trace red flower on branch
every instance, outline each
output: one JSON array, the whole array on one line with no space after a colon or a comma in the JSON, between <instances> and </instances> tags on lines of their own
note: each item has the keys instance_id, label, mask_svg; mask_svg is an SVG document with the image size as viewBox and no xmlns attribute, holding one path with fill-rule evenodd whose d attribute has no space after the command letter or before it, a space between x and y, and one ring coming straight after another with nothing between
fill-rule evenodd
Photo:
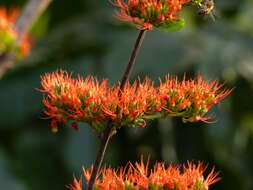
<instances>
[{"instance_id":1,"label":"red flower on branch","mask_svg":"<svg viewBox=\"0 0 253 190\"><path fill-rule=\"evenodd\" d=\"M78 75L78 79L73 79L67 72L63 71L43 75L41 83L43 88L41 91L47 93L47 97L44 97L43 102L47 109L44 113L53 119L51 123L52 129L56 128L56 123L61 122L66 122L70 120L85 122L89 123L93 127L98 130L103 130L99 128L101 123L102 122L106 122L106 117L101 107L107 103L107 83L105 79L100 84L94 77L90 76L82 80Z\"/></svg>"},{"instance_id":2,"label":"red flower on branch","mask_svg":"<svg viewBox=\"0 0 253 190\"><path fill-rule=\"evenodd\" d=\"M178 116L182 117L184 122L191 121L189 122L202 121L209 122L212 116L207 116L205 115L212 107L214 105L227 96L233 91L228 89L221 90L225 83L219 85L218 81L204 81L200 74L196 80L191 79L186 81L185 76L182 82L178 81L177 77L171 77L167 76L164 82L161 82L158 89L161 103L161 107L164 108L162 112L164 116Z\"/></svg>"},{"instance_id":3,"label":"red flower on branch","mask_svg":"<svg viewBox=\"0 0 253 190\"><path fill-rule=\"evenodd\" d=\"M132 22L137 25L138 28L142 30L150 30L156 27L159 28L164 28L169 27L175 23L179 20L179 12L184 4L190 2L190 0L111 0L112 4L120 8L117 14L118 19L123 21L127 21Z\"/></svg>"},{"instance_id":4,"label":"red flower on branch","mask_svg":"<svg viewBox=\"0 0 253 190\"><path fill-rule=\"evenodd\" d=\"M146 124L142 117L144 116L151 104L153 104L155 98L157 98L157 91L150 79L146 78L144 82L136 81L131 85L128 81L123 91L120 93L120 84L116 85L109 89L108 98L108 104L104 104L104 111L110 118L112 120L116 122L116 126L131 126L133 127L138 126L145 127Z\"/></svg>"},{"instance_id":5,"label":"red flower on branch","mask_svg":"<svg viewBox=\"0 0 253 190\"><path fill-rule=\"evenodd\" d=\"M129 126L133 127L137 126L144 127L148 119L162 118L167 117L182 117L183 121L188 122L202 121L209 122L212 117L205 114L217 103L231 93L231 90L221 90L224 84L220 84L216 81L204 81L200 75L196 80L187 80L184 78L181 82L175 77L167 77L164 82L161 81L159 86L155 87L152 81L147 78L142 82L136 80L132 85L128 82L122 92L120 92L120 85L109 86L106 80L100 82L95 78L91 76L84 78L79 76L75 79L65 71L59 71L43 75L42 77L42 92L46 93L43 102L47 109L43 112L52 119L51 126L53 131L57 131L58 122L66 122L71 121L71 128L78 129L76 122L86 122L93 128L101 133L109 124L116 128L124 126Z\"/></svg>"},{"instance_id":6,"label":"red flower on branch","mask_svg":"<svg viewBox=\"0 0 253 190\"><path fill-rule=\"evenodd\" d=\"M180 165L176 166L170 165L166 166L165 162L157 162L151 170L149 168L149 163L144 163L142 159L141 162L134 165L130 164L123 168L123 167L118 169L106 168L101 169L99 176L96 181L94 189L99 190L154 190L159 189L163 190L167 189L180 190L208 190L210 185L215 183L220 180L217 173L212 169L210 173L205 177L204 173L207 167L200 162L196 165L190 162L183 166ZM82 183L82 179L78 180L74 177L74 185L68 185L67 187L72 190L80 190ZM90 179L91 169L83 169L85 179L88 185Z\"/></svg>"}]
</instances>

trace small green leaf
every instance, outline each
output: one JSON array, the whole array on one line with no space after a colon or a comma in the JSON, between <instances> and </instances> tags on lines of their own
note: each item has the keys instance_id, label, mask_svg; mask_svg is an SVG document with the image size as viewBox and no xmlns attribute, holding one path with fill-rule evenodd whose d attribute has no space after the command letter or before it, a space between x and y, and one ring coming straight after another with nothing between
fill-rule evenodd
<instances>
[{"instance_id":1,"label":"small green leaf","mask_svg":"<svg viewBox=\"0 0 253 190\"><path fill-rule=\"evenodd\" d=\"M183 29L183 27L185 23L184 19L179 19L179 20L166 23L164 23L158 27L158 28L167 32L174 32L179 31L182 27Z\"/></svg>"}]
</instances>

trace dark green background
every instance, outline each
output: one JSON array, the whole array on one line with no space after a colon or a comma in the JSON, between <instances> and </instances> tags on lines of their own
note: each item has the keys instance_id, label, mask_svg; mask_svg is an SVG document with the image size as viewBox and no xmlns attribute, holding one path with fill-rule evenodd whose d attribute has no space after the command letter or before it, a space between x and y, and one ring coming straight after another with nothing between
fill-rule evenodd
<instances>
[{"instance_id":1,"label":"dark green background","mask_svg":"<svg viewBox=\"0 0 253 190\"><path fill-rule=\"evenodd\" d=\"M178 119L161 120L150 122L145 129L135 128L124 128L120 130L110 143L106 156L105 162L113 166L124 165L129 161L139 160L141 154L151 155L151 161L160 160L177 163L184 163L188 160L200 160L219 170L222 180L211 188L219 190L253 190L253 36L253 0L217 0L217 11L218 17L215 23L196 14L197 10L187 7L183 13L187 24L181 31L174 33L168 33L156 30L148 32L140 52L135 69L131 79L147 75L156 80L160 77L164 77L167 73L182 76L185 71L189 77L201 73L205 79L218 79L226 82L226 86L230 88L235 87L234 92L220 104L211 111L217 120L215 124L196 123L184 124ZM114 18L115 10L107 0L74 0L54 0L48 9L33 27L34 47L30 56L7 73L0 81L0 190L64 190L66 184L71 183L73 172L79 177L82 165L89 167L93 162L99 142L96 134L86 124L80 124L80 130L76 132L70 129L68 125L61 127L59 133L51 134L49 126L49 120L42 120L43 115L42 94L35 89L40 87L40 76L46 72L50 72L60 68L85 76L92 74L96 75L100 78L108 78L111 83L119 80L125 67L138 32L133 26L118 21ZM18 5L23 6L25 1L15 0L0 0L0 4L10 6Z\"/></svg>"}]
</instances>

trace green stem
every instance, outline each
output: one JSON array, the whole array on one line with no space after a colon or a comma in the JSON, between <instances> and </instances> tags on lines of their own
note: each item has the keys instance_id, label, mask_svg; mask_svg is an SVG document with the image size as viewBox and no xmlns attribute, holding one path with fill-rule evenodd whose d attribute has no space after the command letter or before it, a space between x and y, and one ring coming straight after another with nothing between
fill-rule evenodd
<instances>
[{"instance_id":1,"label":"green stem","mask_svg":"<svg viewBox=\"0 0 253 190\"><path fill-rule=\"evenodd\" d=\"M149 115L145 115L144 114L143 119L149 120L158 119L162 117L162 116L159 112L158 114Z\"/></svg>"},{"instance_id":2,"label":"green stem","mask_svg":"<svg viewBox=\"0 0 253 190\"><path fill-rule=\"evenodd\" d=\"M156 113L158 114L149 115L145 115L141 118L148 120L159 119L165 117L160 113ZM174 113L168 114L167 112L166 117L177 117L182 116L186 113L184 112L180 112L182 113Z\"/></svg>"}]
</instances>

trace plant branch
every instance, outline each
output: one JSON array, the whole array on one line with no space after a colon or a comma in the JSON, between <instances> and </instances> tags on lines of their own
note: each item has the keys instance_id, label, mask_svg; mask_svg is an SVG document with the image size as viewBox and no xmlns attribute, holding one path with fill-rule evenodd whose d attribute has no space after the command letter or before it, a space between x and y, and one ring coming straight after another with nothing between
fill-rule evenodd
<instances>
[{"instance_id":1,"label":"plant branch","mask_svg":"<svg viewBox=\"0 0 253 190\"><path fill-rule=\"evenodd\" d=\"M99 150L97 154L96 160L92 170L91 178L90 178L87 190L92 190L94 189L94 185L98 174L98 172L101 166L108 143L110 139L116 132L116 131L115 127L109 124L109 126L104 130ZM146 30L141 30L138 36L128 64L125 71L123 76L121 80L120 87L119 96L121 96L121 94L123 91L128 80L135 62L137 54L138 54L140 47L145 36Z\"/></svg>"},{"instance_id":2,"label":"plant branch","mask_svg":"<svg viewBox=\"0 0 253 190\"><path fill-rule=\"evenodd\" d=\"M122 92L124 88L126 84L126 83L129 79L129 77L135 63L136 57L138 53L142 43L145 36L146 30L140 30L138 37L135 43L134 49L133 50L128 64L126 68L123 76L121 80L120 89Z\"/></svg>"},{"instance_id":3,"label":"plant branch","mask_svg":"<svg viewBox=\"0 0 253 190\"><path fill-rule=\"evenodd\" d=\"M99 170L101 166L102 161L104 157L105 152L109 141L112 136L116 133L116 130L110 127L107 127L104 131L102 136L100 145L95 162L94 166L92 170L92 174L88 185L87 190L93 190L94 186L97 176Z\"/></svg>"},{"instance_id":4,"label":"plant branch","mask_svg":"<svg viewBox=\"0 0 253 190\"><path fill-rule=\"evenodd\" d=\"M148 120L158 119L162 117L162 116L159 112L159 114L147 115L145 115L141 118Z\"/></svg>"},{"instance_id":5,"label":"plant branch","mask_svg":"<svg viewBox=\"0 0 253 190\"><path fill-rule=\"evenodd\" d=\"M27 4L22 12L22 13L17 20L15 24L15 27L17 31L17 43L19 43L30 29L34 23L45 10L51 2L53 0L30 0Z\"/></svg>"},{"instance_id":6,"label":"plant branch","mask_svg":"<svg viewBox=\"0 0 253 190\"><path fill-rule=\"evenodd\" d=\"M52 0L30 0L27 4L15 23L15 28L17 35L16 44L19 44L23 38L27 33L38 18L44 11L48 6ZM15 53L13 52L8 52L1 55L0 56L0 77L10 68L14 65L15 57Z\"/></svg>"},{"instance_id":7,"label":"plant branch","mask_svg":"<svg viewBox=\"0 0 253 190\"><path fill-rule=\"evenodd\" d=\"M164 116L160 113L156 114L150 115L144 115L142 118L146 120L150 120L163 118L166 116ZM185 115L185 112L173 113L172 111L169 115L167 112L166 117L178 117L182 116L181 117Z\"/></svg>"}]
</instances>

